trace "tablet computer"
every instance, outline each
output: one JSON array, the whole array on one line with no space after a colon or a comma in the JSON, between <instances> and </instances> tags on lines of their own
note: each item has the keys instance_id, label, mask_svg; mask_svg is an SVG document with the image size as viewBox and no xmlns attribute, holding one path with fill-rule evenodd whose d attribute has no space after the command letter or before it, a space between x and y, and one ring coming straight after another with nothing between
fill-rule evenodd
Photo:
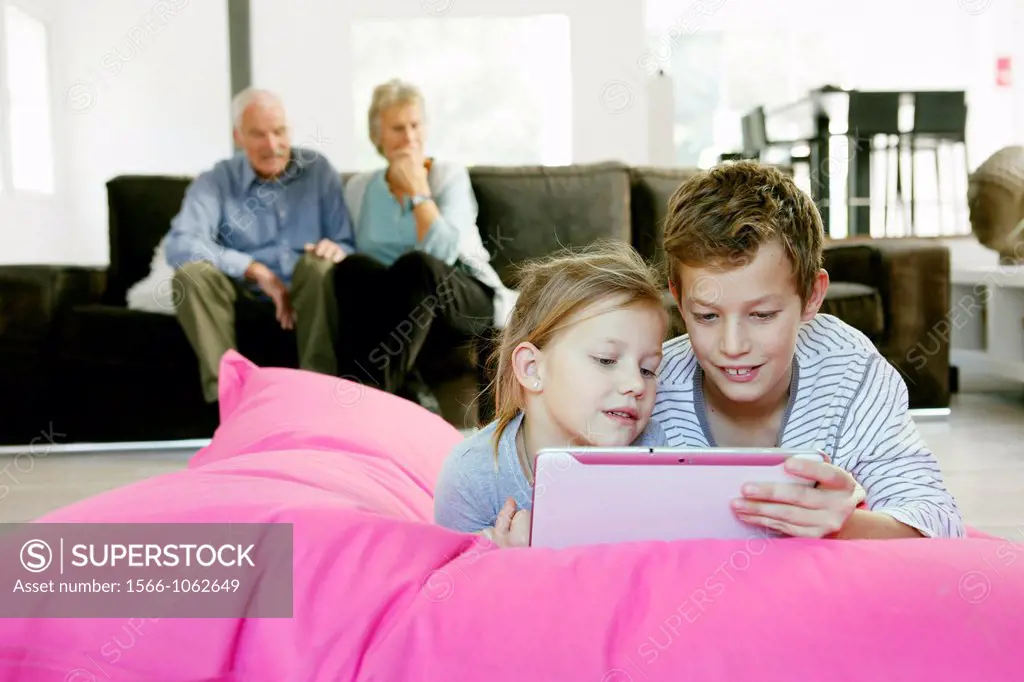
<instances>
[{"instance_id":1,"label":"tablet computer","mask_svg":"<svg viewBox=\"0 0 1024 682\"><path fill-rule=\"evenodd\" d=\"M773 536L775 532L740 521L731 508L731 501L741 496L741 485L751 482L793 482L811 486L815 482L785 473L784 462L789 456L829 461L823 452L810 450L721 448L700 449L627 447L623 448L577 448L541 450L537 457L531 521L531 547L561 548L590 544L652 540L711 539L740 539Z\"/></svg>"}]
</instances>

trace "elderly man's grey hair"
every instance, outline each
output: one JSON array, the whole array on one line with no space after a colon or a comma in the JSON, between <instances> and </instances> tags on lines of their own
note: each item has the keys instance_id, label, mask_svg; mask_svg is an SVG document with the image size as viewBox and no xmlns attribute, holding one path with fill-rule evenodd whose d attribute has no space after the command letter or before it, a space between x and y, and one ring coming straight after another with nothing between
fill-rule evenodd
<instances>
[{"instance_id":1,"label":"elderly man's grey hair","mask_svg":"<svg viewBox=\"0 0 1024 682\"><path fill-rule=\"evenodd\" d=\"M282 100L275 94L269 91L252 87L248 87L236 94L232 100L231 108L233 124L236 129L240 129L243 114L252 104L259 104L263 106L278 106L284 109Z\"/></svg>"},{"instance_id":2,"label":"elderly man's grey hair","mask_svg":"<svg viewBox=\"0 0 1024 682\"><path fill-rule=\"evenodd\" d=\"M379 140L380 130L380 119L383 111L397 105L418 104L423 110L424 101L421 91L413 85L396 78L379 85L374 88L368 113L369 135L371 141L376 149L381 153L381 148Z\"/></svg>"}]
</instances>

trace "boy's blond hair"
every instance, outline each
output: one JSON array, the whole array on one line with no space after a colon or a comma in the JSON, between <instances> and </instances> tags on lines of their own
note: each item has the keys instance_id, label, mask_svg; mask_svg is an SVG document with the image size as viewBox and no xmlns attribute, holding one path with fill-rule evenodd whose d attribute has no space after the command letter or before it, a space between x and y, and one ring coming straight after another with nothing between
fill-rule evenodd
<instances>
[{"instance_id":1,"label":"boy's blond hair","mask_svg":"<svg viewBox=\"0 0 1024 682\"><path fill-rule=\"evenodd\" d=\"M796 288L804 304L810 299L817 275L823 264L823 228L820 213L810 197L777 168L747 161L723 164L694 176L680 185L669 200L663 235L663 245L669 270L668 275L678 295L682 296L678 266L732 268L749 263L763 244L774 239L780 240L791 263Z\"/></svg>"},{"instance_id":2,"label":"boy's blond hair","mask_svg":"<svg viewBox=\"0 0 1024 682\"><path fill-rule=\"evenodd\" d=\"M490 364L495 367L492 387L495 400L495 419L497 423L494 436L495 450L503 432L524 407L524 394L514 374L512 352L520 343L529 342L541 350L565 327L576 321L573 317L587 307L605 300L621 298L623 307L637 303L655 306L667 316L662 301L662 293L657 272L628 243L602 240L580 250L565 249L554 255L527 262L520 269L519 297L507 325L502 331Z\"/></svg>"}]
</instances>

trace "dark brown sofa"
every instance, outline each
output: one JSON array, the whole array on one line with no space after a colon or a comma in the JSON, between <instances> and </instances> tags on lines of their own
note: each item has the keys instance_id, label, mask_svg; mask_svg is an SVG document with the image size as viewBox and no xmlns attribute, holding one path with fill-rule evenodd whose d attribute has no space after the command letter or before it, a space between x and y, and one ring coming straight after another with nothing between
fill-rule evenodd
<instances>
[{"instance_id":1,"label":"dark brown sofa","mask_svg":"<svg viewBox=\"0 0 1024 682\"><path fill-rule=\"evenodd\" d=\"M4 398L0 444L25 443L51 425L65 443L200 438L210 437L217 424L217 411L202 402L195 357L173 315L128 310L124 298L129 287L147 275L154 250L178 209L190 177L122 176L108 181L111 264L103 269L60 266L0 266L0 393ZM695 170L628 167L617 162L559 167L472 167L471 176L479 207L479 228L497 271L513 287L515 266L528 258L544 255L564 245L582 245L601 237L628 240L647 258L660 262L660 228L669 194ZM928 333L947 315L949 278L948 251L925 240L830 244L825 259L833 283L824 308L865 332L907 379L912 407L948 406L948 345L935 350ZM483 361L492 341L486 336L453 346L446 357L423 368L426 380L435 388L446 418L458 426L475 425L492 414L483 390L487 377ZM277 327L269 311L246 303L238 311L238 350L260 365L296 366L294 337ZM931 352L923 366L912 350L926 340Z\"/></svg>"}]
</instances>

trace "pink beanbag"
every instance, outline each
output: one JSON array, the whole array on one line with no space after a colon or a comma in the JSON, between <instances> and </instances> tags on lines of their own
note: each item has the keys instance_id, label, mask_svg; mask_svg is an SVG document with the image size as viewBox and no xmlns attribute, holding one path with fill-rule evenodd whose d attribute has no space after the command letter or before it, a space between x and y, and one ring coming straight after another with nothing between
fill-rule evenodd
<instances>
[{"instance_id":1,"label":"pink beanbag","mask_svg":"<svg viewBox=\"0 0 1024 682\"><path fill-rule=\"evenodd\" d=\"M445 454L462 439L458 430L414 403L351 381L283 368L260 368L233 350L222 358L219 392L221 424L210 444L191 460L190 467L198 467L234 456L287 449L320 450L374 458L382 466L414 475L417 482L430 495ZM432 506L427 515L432 519Z\"/></svg>"},{"instance_id":2,"label":"pink beanbag","mask_svg":"<svg viewBox=\"0 0 1024 682\"><path fill-rule=\"evenodd\" d=\"M798 539L624 544L561 550L495 550L478 538L432 525L431 490L441 463L460 434L423 409L394 397L302 371L256 367L232 353L225 357L221 391L224 424L187 470L146 480L73 505L40 520L55 522L278 522L294 524L294 613L291 619L0 619L0 682L181 681L218 680L332 682L336 680L438 680L636 682L643 680L910 680L1021 679L1020 614L1024 612L1024 542L993 538L849 542ZM338 390L362 395L342 405L332 396Z\"/></svg>"}]
</instances>

